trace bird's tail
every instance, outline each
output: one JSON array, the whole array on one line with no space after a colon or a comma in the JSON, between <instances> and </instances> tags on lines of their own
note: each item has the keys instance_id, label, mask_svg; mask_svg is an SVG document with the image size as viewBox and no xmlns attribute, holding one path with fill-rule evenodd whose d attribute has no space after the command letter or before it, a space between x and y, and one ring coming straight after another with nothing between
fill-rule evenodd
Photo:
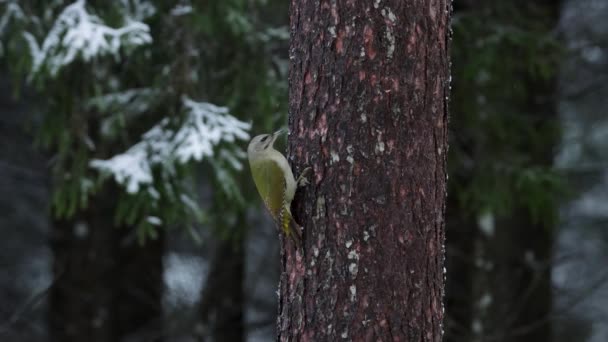
<instances>
[{"instance_id":1,"label":"bird's tail","mask_svg":"<svg viewBox=\"0 0 608 342\"><path fill-rule=\"evenodd\" d=\"M298 249L302 247L302 235L301 226L296 222L291 214L290 210L286 210L286 212L283 218L282 227L283 230L288 237L292 239Z\"/></svg>"}]
</instances>

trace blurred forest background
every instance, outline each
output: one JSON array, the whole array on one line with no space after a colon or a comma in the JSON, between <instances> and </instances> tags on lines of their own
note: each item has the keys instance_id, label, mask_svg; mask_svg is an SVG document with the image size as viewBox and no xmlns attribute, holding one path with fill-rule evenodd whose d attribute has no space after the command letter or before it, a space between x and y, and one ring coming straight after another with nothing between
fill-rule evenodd
<instances>
[{"instance_id":1,"label":"blurred forest background","mask_svg":"<svg viewBox=\"0 0 608 342\"><path fill-rule=\"evenodd\" d=\"M243 156L248 137L286 125L288 52L288 2L283 0L163 1L74 1L0 0L0 193L0 341L268 341L274 339L279 258L277 233L260 206ZM608 0L527 0L505 1L455 0L453 13L450 166L447 227L447 341L608 341L608 57Z\"/></svg>"}]
</instances>

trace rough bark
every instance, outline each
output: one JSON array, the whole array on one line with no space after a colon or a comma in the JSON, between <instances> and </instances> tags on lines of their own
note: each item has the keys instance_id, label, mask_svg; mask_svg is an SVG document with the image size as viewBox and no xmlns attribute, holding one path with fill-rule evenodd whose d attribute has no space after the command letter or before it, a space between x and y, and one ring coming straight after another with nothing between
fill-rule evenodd
<instances>
[{"instance_id":1,"label":"rough bark","mask_svg":"<svg viewBox=\"0 0 608 342\"><path fill-rule=\"evenodd\" d=\"M65 342L76 341L105 342L125 340L134 341L160 341L161 331L162 258L163 238L150 242L144 246L139 246L131 231L125 227L116 228L111 224L114 210L110 199L115 198L105 191L90 202L96 204L67 220L57 220L53 221L51 246L54 258L53 271L55 277L50 293L49 321L51 340Z\"/></svg>"},{"instance_id":2,"label":"rough bark","mask_svg":"<svg viewBox=\"0 0 608 342\"><path fill-rule=\"evenodd\" d=\"M392 340L397 341L440 341L442 336L444 272L444 215L446 187L447 117L447 100L449 88L449 2L437 0L417 1L295 1L291 1L290 93L290 158L296 174L308 165L314 169L310 185L297 195L293 208L296 220L304 226L304 253L296 252L291 245L284 243L279 306L278 339L282 341Z\"/></svg>"}]
</instances>

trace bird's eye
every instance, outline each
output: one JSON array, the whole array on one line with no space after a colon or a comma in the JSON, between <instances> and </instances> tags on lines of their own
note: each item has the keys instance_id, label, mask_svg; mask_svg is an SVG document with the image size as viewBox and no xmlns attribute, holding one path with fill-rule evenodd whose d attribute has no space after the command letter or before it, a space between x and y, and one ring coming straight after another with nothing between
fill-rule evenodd
<instances>
[{"instance_id":1,"label":"bird's eye","mask_svg":"<svg viewBox=\"0 0 608 342\"><path fill-rule=\"evenodd\" d=\"M267 135L263 137L261 141L264 142L270 137Z\"/></svg>"}]
</instances>

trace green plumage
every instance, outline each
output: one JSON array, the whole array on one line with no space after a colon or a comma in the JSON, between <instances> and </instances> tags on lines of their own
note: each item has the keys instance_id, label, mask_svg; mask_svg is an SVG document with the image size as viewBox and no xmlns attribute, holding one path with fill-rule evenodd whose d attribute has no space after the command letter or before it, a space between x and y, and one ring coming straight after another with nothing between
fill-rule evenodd
<instances>
[{"instance_id":1,"label":"green plumage","mask_svg":"<svg viewBox=\"0 0 608 342\"><path fill-rule=\"evenodd\" d=\"M277 224L286 235L292 238L299 248L301 238L300 227L294 220L291 214L290 208L297 186L307 184L306 178L295 180L291 169L284 156L273 148L273 144L278 134L278 132L271 135L267 134L257 136L249 143L248 152L249 161L254 182L259 193L264 203L272 217Z\"/></svg>"},{"instance_id":2,"label":"green plumage","mask_svg":"<svg viewBox=\"0 0 608 342\"><path fill-rule=\"evenodd\" d=\"M270 159L260 161L256 161L251 164L253 179L259 193L264 203L275 221L282 223L281 218L283 214L285 203L285 179L279 166L274 160Z\"/></svg>"}]
</instances>

